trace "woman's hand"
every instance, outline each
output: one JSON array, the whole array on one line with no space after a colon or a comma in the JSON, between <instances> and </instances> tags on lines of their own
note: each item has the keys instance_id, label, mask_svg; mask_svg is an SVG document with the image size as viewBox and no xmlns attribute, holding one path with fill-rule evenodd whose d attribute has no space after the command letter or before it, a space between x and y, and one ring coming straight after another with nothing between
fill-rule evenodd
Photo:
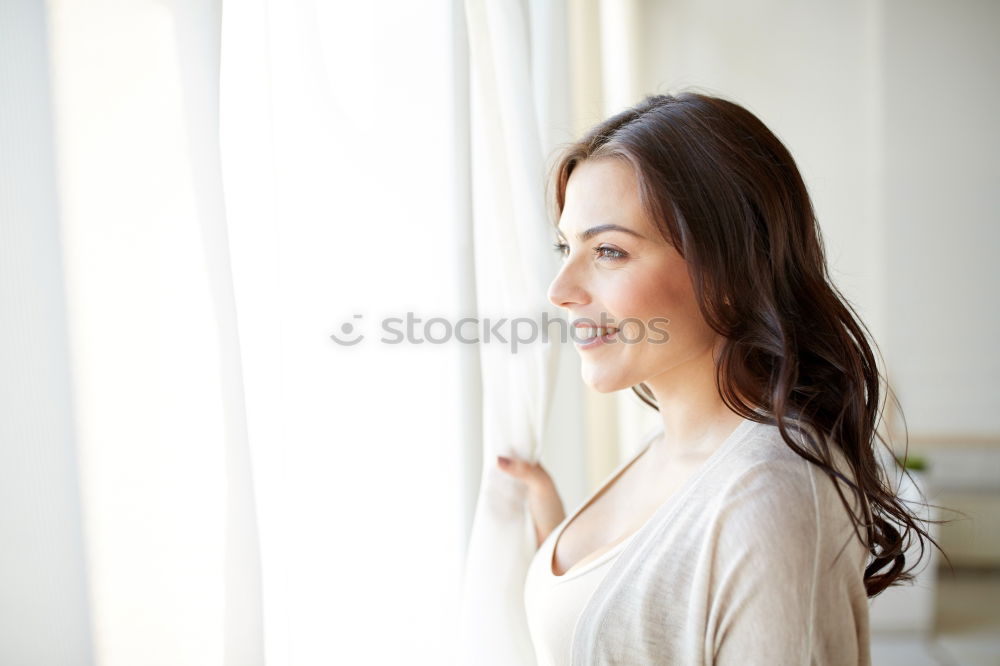
<instances>
[{"instance_id":1,"label":"woman's hand","mask_svg":"<svg viewBox=\"0 0 1000 666\"><path fill-rule=\"evenodd\" d=\"M534 464L514 458L498 456L498 467L506 473L526 483L528 487L529 508L534 522L537 540L536 549L547 537L566 517L564 507L555 485L548 473L538 463Z\"/></svg>"}]
</instances>

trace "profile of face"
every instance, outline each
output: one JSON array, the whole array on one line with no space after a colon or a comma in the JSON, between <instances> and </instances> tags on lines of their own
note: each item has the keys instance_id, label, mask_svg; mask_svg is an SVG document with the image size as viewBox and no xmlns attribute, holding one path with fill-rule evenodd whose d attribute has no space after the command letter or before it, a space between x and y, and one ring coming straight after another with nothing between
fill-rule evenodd
<instances>
[{"instance_id":1,"label":"profile of face","mask_svg":"<svg viewBox=\"0 0 1000 666\"><path fill-rule=\"evenodd\" d=\"M721 337L707 325L699 310L685 259L662 237L640 205L638 183L630 165L616 158L587 159L576 165L567 182L563 208L558 225L564 263L547 291L550 302L567 311L571 327L586 319L591 325L604 321L620 330L592 343L582 339L591 332L574 334L574 342L582 358L583 381L601 393L623 390L710 355ZM655 330L649 324L656 319Z\"/></svg>"}]
</instances>

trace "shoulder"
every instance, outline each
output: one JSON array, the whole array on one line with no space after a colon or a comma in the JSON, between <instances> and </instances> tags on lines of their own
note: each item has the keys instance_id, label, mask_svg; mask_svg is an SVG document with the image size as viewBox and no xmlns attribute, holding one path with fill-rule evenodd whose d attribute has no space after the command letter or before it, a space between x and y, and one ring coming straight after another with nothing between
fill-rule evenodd
<instances>
[{"instance_id":1,"label":"shoulder","mask_svg":"<svg viewBox=\"0 0 1000 666\"><path fill-rule=\"evenodd\" d=\"M733 451L733 456L745 464L763 463L788 464L804 459L793 450L782 436L779 428L775 425L764 423L755 423L744 439ZM791 437L793 442L803 447L807 447L808 443L802 433L793 428L788 427L785 432Z\"/></svg>"},{"instance_id":2,"label":"shoulder","mask_svg":"<svg viewBox=\"0 0 1000 666\"><path fill-rule=\"evenodd\" d=\"M716 498L716 520L711 542L710 629L718 663L804 663L822 654L821 663L857 663L866 635L856 633L868 620L863 574L868 551L854 534L853 523L828 472L795 452L774 426L760 424L726 462L733 465L725 487ZM848 467L839 449L831 448L835 468L843 473ZM849 503L854 498L850 488L841 483L841 489ZM793 441L809 448L793 435Z\"/></svg>"},{"instance_id":3,"label":"shoulder","mask_svg":"<svg viewBox=\"0 0 1000 666\"><path fill-rule=\"evenodd\" d=\"M721 517L734 526L751 527L759 534L772 538L778 533L785 535L793 533L800 539L805 535L814 533L823 526L833 524L839 529L850 522L849 514L838 493L838 487L852 506L856 507L851 489L843 479L835 479L827 470L808 460L790 447L775 425L757 423L748 436L732 453L727 461L729 471L726 486L719 496ZM830 443L834 469L847 479L853 478L841 449ZM806 451L813 450L800 431L788 430L792 441Z\"/></svg>"},{"instance_id":4,"label":"shoulder","mask_svg":"<svg viewBox=\"0 0 1000 666\"><path fill-rule=\"evenodd\" d=\"M751 493L759 499L787 496L802 500L811 497L813 490L812 476L809 462L790 447L782 437L777 427L769 424L755 424L748 436L733 449L726 461L726 467L729 472L726 493L744 494Z\"/></svg>"},{"instance_id":5,"label":"shoulder","mask_svg":"<svg viewBox=\"0 0 1000 666\"><path fill-rule=\"evenodd\" d=\"M823 476L828 476L827 471L806 458L793 448L792 444L807 453L815 454L815 446L825 442L832 458L833 469L848 479L852 478L852 473L841 446L809 428L812 441L801 431L794 428L786 428L786 434L791 440L791 445L783 436L776 425L757 423L742 442L732 452L728 466L743 472L738 475L741 482L747 483L764 478L774 481L784 479L801 482L808 481L811 488L816 472Z\"/></svg>"}]
</instances>

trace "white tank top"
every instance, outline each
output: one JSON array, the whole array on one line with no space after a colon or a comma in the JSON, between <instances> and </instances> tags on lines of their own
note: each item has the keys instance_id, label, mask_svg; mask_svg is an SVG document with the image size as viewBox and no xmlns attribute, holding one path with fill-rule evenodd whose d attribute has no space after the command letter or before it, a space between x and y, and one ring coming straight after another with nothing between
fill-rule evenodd
<instances>
[{"instance_id":1,"label":"white tank top","mask_svg":"<svg viewBox=\"0 0 1000 666\"><path fill-rule=\"evenodd\" d=\"M640 447L636 454L619 466L598 489L556 527L542 543L530 563L526 578L524 593L525 607L531 639L534 645L538 666L567 666L570 662L572 639L577 620L587 602L617 557L632 540L638 530L599 556L580 565L574 565L561 576L554 575L552 568L553 552L559 536L572 519L591 503L596 496L619 476L624 469L636 460L660 431L656 431L646 438L646 445Z\"/></svg>"}]
</instances>

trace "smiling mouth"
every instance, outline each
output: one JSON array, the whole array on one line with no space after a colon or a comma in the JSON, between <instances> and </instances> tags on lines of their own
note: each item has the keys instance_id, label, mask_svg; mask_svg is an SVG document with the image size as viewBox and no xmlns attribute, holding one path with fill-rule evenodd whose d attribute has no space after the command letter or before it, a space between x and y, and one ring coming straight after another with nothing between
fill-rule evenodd
<instances>
[{"instance_id":1,"label":"smiling mouth","mask_svg":"<svg viewBox=\"0 0 1000 666\"><path fill-rule=\"evenodd\" d=\"M612 334L617 332L619 329L612 327L598 327L578 326L576 329L578 338L582 340L587 340Z\"/></svg>"},{"instance_id":2,"label":"smiling mouth","mask_svg":"<svg viewBox=\"0 0 1000 666\"><path fill-rule=\"evenodd\" d=\"M590 349L601 345L613 341L618 332L617 328L593 327L578 327L576 330L577 336L575 341L578 349Z\"/></svg>"}]
</instances>

